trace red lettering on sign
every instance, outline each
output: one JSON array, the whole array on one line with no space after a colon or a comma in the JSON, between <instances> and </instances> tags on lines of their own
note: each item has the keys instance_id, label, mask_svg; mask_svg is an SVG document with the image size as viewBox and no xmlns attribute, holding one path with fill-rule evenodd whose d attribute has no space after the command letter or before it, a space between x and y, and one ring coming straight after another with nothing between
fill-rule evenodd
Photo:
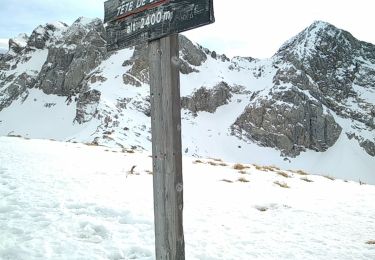
<instances>
[{"instance_id":1,"label":"red lettering on sign","mask_svg":"<svg viewBox=\"0 0 375 260\"><path fill-rule=\"evenodd\" d=\"M161 0L154 3L144 6L141 8L135 10L126 14L119 16L114 19L116 21L121 20L134 15L142 12L156 7L161 5L165 3L167 3L171 0Z\"/></svg>"}]
</instances>

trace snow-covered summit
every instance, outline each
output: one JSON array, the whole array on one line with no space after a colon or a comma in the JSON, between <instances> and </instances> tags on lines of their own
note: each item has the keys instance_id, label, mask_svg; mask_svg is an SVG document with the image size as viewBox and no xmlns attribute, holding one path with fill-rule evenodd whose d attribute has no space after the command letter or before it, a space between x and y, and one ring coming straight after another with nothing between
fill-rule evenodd
<instances>
[{"instance_id":1,"label":"snow-covered summit","mask_svg":"<svg viewBox=\"0 0 375 260\"><path fill-rule=\"evenodd\" d=\"M63 35L68 26L65 24L61 22L55 22L53 23L48 23L44 25L39 26L33 31L28 40L27 45L30 49L42 49L50 47L54 45Z\"/></svg>"},{"instance_id":2,"label":"snow-covered summit","mask_svg":"<svg viewBox=\"0 0 375 260\"><path fill-rule=\"evenodd\" d=\"M361 48L361 42L356 39L348 32L338 28L329 23L321 21L316 21L297 35L286 42L282 46L275 55L278 56L284 56L287 54L293 54L296 58L301 59L326 54L333 51L333 52L342 51L344 48L353 49Z\"/></svg>"}]
</instances>

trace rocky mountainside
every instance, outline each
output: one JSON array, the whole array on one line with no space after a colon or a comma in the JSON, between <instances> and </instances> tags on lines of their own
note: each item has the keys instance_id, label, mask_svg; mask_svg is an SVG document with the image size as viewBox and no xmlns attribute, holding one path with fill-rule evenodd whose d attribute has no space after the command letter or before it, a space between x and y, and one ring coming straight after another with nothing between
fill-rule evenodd
<instances>
[{"instance_id":1,"label":"rocky mountainside","mask_svg":"<svg viewBox=\"0 0 375 260\"><path fill-rule=\"evenodd\" d=\"M370 44L358 41L349 33L338 29L331 25L321 22L316 22L308 28L282 46L273 58L273 66L276 70L273 80L273 86L254 95L251 103L235 123L235 128L245 132L246 136L259 142L264 146L277 147L286 155L294 156L307 149L319 151L325 151L335 144L342 132L343 128L336 120L334 116L349 119L351 127L344 129L344 133L350 138L355 138L370 156L375 156L374 131L375 101L374 97L375 89L375 46ZM369 134L370 138L364 137L361 133Z\"/></svg>"},{"instance_id":2,"label":"rocky mountainside","mask_svg":"<svg viewBox=\"0 0 375 260\"><path fill-rule=\"evenodd\" d=\"M367 180L375 183L374 167L375 163L375 46L355 39L351 34L324 22L316 22L284 44L273 57L263 60L246 57L227 58L190 41L185 36L180 36L180 58L183 143L185 155L194 156L209 156L228 160L277 165L281 167L300 168L316 173ZM47 24L36 28L30 36L22 35L9 41L9 51L0 56L0 135L15 134L35 138L49 138L71 141L78 141L144 150L151 150L148 62L146 45L110 53L106 51L105 30L101 20L80 18L70 26L63 23Z\"/></svg>"}]
</instances>

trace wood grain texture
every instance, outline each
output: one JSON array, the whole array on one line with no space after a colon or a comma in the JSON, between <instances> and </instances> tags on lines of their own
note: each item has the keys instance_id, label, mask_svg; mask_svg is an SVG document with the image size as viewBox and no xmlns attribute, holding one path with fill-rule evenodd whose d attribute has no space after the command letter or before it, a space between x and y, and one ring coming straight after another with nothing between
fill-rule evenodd
<instances>
[{"instance_id":1,"label":"wood grain texture","mask_svg":"<svg viewBox=\"0 0 375 260\"><path fill-rule=\"evenodd\" d=\"M185 251L183 225L183 189L182 166L181 138L180 89L180 83L178 65L178 35L172 35L149 43L150 80L152 133L153 159L154 185L155 244L156 248L156 260L185 260Z\"/></svg>"},{"instance_id":2,"label":"wood grain texture","mask_svg":"<svg viewBox=\"0 0 375 260\"><path fill-rule=\"evenodd\" d=\"M106 28L107 42L107 47L108 51L112 51L132 46L149 41L161 38L168 35L178 33L200 27L214 22L213 0L183 0L155 1L145 0L147 4L138 8L134 8L130 12L127 8L119 15L119 5L124 4L119 0L110 0L105 3L105 21L108 23ZM126 0L127 3L132 2L135 7L137 6L137 0Z\"/></svg>"}]
</instances>

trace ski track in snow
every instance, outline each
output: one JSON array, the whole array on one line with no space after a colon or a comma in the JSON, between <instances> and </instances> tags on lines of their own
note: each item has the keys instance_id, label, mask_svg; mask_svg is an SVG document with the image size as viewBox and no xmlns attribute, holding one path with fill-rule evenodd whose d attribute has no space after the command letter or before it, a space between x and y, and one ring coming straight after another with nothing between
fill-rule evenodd
<instances>
[{"instance_id":1,"label":"ski track in snow","mask_svg":"<svg viewBox=\"0 0 375 260\"><path fill-rule=\"evenodd\" d=\"M151 159L147 153L124 153L103 147L94 147L78 144L4 137L0 137L0 259L153 259L154 255L152 176L146 172L152 168ZM292 178L286 178L271 172L260 171L253 166L245 170L247 174L241 174L230 165L224 166L214 166L207 163L221 163L212 159L201 160L205 163L193 163L194 159L186 157L184 161L184 224L186 247L186 259L375 259L375 247L365 242L375 239L375 187L371 185L360 185L355 182L346 182L313 175L306 176L312 183L301 180L301 175L287 172ZM279 187L275 181L288 183L289 189ZM127 173L136 164L135 176ZM238 182L239 177L246 178L249 182ZM234 183L223 182L223 178Z\"/></svg>"}]
</instances>

